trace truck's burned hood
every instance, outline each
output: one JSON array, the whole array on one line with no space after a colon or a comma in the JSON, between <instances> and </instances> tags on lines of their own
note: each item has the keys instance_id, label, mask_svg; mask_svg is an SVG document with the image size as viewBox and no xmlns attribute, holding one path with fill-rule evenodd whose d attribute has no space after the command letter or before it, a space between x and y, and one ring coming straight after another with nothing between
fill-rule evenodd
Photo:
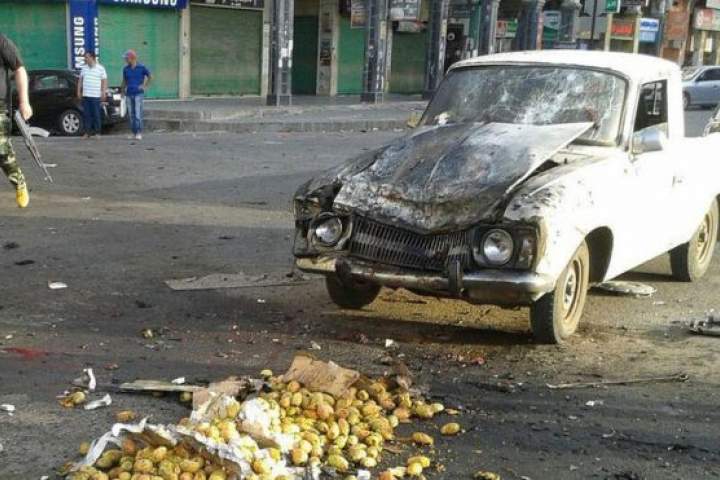
<instances>
[{"instance_id":1,"label":"truck's burned hood","mask_svg":"<svg viewBox=\"0 0 720 480\"><path fill-rule=\"evenodd\" d=\"M559 124L544 126L490 123L486 124L460 124L422 128L411 135L399 139L376 155L363 157L331 173L342 186L334 200L336 208L353 211L422 231L430 231L457 228L488 219L511 191L559 150L584 133L593 124L589 123Z\"/></svg>"}]
</instances>

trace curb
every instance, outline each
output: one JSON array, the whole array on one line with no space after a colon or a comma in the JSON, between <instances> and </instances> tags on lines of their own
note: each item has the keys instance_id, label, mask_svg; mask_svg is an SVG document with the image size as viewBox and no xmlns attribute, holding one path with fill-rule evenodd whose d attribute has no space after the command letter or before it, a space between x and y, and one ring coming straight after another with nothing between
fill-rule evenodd
<instances>
[{"instance_id":1,"label":"curb","mask_svg":"<svg viewBox=\"0 0 720 480\"><path fill-rule=\"evenodd\" d=\"M261 132L284 133L335 132L345 132L350 131L361 132L377 130L407 129L407 119L346 120L330 121L295 121L241 122L215 121L203 121L176 119L153 119L145 119L145 126L147 130L154 131L207 132L250 133Z\"/></svg>"}]
</instances>

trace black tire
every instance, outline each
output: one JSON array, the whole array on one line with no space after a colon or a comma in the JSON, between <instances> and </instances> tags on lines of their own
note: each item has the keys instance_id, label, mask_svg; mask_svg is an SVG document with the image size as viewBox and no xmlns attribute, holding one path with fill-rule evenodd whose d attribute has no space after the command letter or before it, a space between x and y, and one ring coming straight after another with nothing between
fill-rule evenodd
<instances>
[{"instance_id":1,"label":"black tire","mask_svg":"<svg viewBox=\"0 0 720 480\"><path fill-rule=\"evenodd\" d=\"M684 110L688 110L690 107L690 97L688 93L683 93L683 106Z\"/></svg>"},{"instance_id":2,"label":"black tire","mask_svg":"<svg viewBox=\"0 0 720 480\"><path fill-rule=\"evenodd\" d=\"M333 302L341 308L350 309L359 309L373 302L378 295L381 287L378 285L367 283L355 283L348 285L340 280L339 278L333 275L328 275L326 278L326 288L329 295Z\"/></svg>"},{"instance_id":3,"label":"black tire","mask_svg":"<svg viewBox=\"0 0 720 480\"><path fill-rule=\"evenodd\" d=\"M670 258L672 275L675 280L686 282L692 282L701 278L707 271L711 263L717 240L719 219L720 214L717 200L713 200L711 206L703 218L701 224L689 242L679 246L670 251Z\"/></svg>"},{"instance_id":4,"label":"black tire","mask_svg":"<svg viewBox=\"0 0 720 480\"><path fill-rule=\"evenodd\" d=\"M63 112L58 118L58 129L63 135L72 136L76 136L81 135L84 131L84 124L82 115L78 110L68 109Z\"/></svg>"},{"instance_id":5,"label":"black tire","mask_svg":"<svg viewBox=\"0 0 720 480\"><path fill-rule=\"evenodd\" d=\"M590 256L587 245L584 241L577 250L561 275L554 290L546 294L534 303L530 309L530 318L533 335L537 343L557 344L561 343L576 331L585 305L589 283Z\"/></svg>"}]
</instances>

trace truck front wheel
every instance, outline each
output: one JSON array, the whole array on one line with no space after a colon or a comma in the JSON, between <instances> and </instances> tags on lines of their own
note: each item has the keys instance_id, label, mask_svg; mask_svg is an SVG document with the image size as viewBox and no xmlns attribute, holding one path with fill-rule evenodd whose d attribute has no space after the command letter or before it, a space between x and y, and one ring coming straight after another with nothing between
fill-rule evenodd
<instances>
[{"instance_id":1,"label":"truck front wheel","mask_svg":"<svg viewBox=\"0 0 720 480\"><path fill-rule=\"evenodd\" d=\"M328 275L326 278L326 289L332 301L341 308L357 310L373 302L378 295L381 287L375 284L354 282L350 284L344 282L334 275Z\"/></svg>"},{"instance_id":2,"label":"truck front wheel","mask_svg":"<svg viewBox=\"0 0 720 480\"><path fill-rule=\"evenodd\" d=\"M537 342L553 344L561 343L576 331L585 305L589 283L589 275L590 259L587 245L584 241L576 251L569 263L558 280L554 290L544 295L531 306L530 313L530 318L533 335Z\"/></svg>"}]
</instances>

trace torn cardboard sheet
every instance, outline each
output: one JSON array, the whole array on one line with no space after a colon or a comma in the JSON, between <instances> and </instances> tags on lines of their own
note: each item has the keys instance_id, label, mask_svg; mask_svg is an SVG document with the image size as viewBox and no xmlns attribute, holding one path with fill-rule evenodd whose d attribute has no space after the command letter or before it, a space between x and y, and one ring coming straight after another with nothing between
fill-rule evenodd
<instances>
[{"instance_id":1,"label":"torn cardboard sheet","mask_svg":"<svg viewBox=\"0 0 720 480\"><path fill-rule=\"evenodd\" d=\"M290 277L284 274L275 274L249 275L241 272L236 274L228 274L218 273L200 277L192 277L180 279L172 279L164 282L172 289L181 291L186 290L199 290L231 288L267 287L274 286L288 286L297 285L307 282L306 278Z\"/></svg>"},{"instance_id":2,"label":"torn cardboard sheet","mask_svg":"<svg viewBox=\"0 0 720 480\"><path fill-rule=\"evenodd\" d=\"M358 371L343 368L332 362L325 362L313 359L309 357L301 355L296 355L289 369L283 377L283 381L288 382L294 380L303 385L310 390L321 391L337 397L341 397L345 395L350 387L360 379L361 375Z\"/></svg>"},{"instance_id":3,"label":"torn cardboard sheet","mask_svg":"<svg viewBox=\"0 0 720 480\"><path fill-rule=\"evenodd\" d=\"M251 392L258 391L262 385L262 380L255 380L244 378L231 377L219 382L212 382L205 388L193 392L193 410L197 410L210 399L213 394L222 395L228 395L233 397L244 396Z\"/></svg>"}]
</instances>

